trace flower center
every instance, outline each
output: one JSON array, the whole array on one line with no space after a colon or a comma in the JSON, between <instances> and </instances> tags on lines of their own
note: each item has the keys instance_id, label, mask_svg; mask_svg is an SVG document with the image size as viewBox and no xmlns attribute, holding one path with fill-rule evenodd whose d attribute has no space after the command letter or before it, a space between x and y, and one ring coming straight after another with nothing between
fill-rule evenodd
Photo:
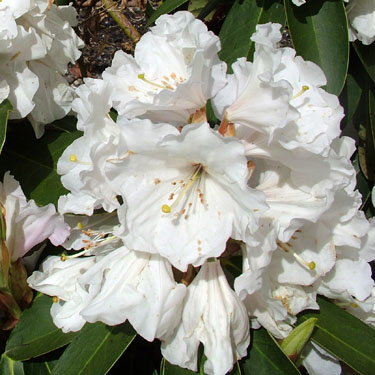
<instances>
[{"instance_id":1,"label":"flower center","mask_svg":"<svg viewBox=\"0 0 375 375\"><path fill-rule=\"evenodd\" d=\"M152 81L146 78L144 73L138 75L138 78L145 82L146 83L160 89L175 90L179 84L185 81L183 77L175 75L177 74L173 72L168 76L164 75L159 83Z\"/></svg>"},{"instance_id":2,"label":"flower center","mask_svg":"<svg viewBox=\"0 0 375 375\"><path fill-rule=\"evenodd\" d=\"M285 252L288 253L292 254L294 258L298 261L298 263L302 265L303 267L312 271L316 269L316 263L313 261L308 262L293 250L292 245L291 243L284 243L280 241L276 241L279 248ZM291 240L296 239L296 237L292 235ZM297 230L298 233L301 230Z\"/></svg>"},{"instance_id":3,"label":"flower center","mask_svg":"<svg viewBox=\"0 0 375 375\"><path fill-rule=\"evenodd\" d=\"M172 212L177 206L181 200L185 198L186 203L187 202L186 197L190 194L193 189L197 188L198 195L201 203L204 204L204 195L199 188L199 184L201 176L204 171L204 167L200 164L198 164L186 182L182 180L171 183L178 186L169 194L168 200L174 201L170 204L163 204L161 208L163 213L168 214ZM186 213L186 208L182 208L180 212L182 215ZM189 209L192 205L191 201L188 205ZM188 217L185 215L185 219Z\"/></svg>"},{"instance_id":4,"label":"flower center","mask_svg":"<svg viewBox=\"0 0 375 375\"><path fill-rule=\"evenodd\" d=\"M84 225L80 222L77 223L77 228L82 231L83 235L84 234L91 238L88 240L81 240L85 245L84 250L71 255L66 255L66 253L62 253L60 257L61 261L65 261L68 259L77 258L85 254L94 248L105 245L117 238L117 237L113 235L111 231L94 231L90 229L85 229Z\"/></svg>"}]
</instances>

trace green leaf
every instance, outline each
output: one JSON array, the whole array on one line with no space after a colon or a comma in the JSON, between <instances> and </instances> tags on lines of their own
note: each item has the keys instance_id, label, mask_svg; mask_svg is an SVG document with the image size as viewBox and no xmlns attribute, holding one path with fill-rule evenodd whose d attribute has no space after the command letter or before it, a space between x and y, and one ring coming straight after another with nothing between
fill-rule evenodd
<instances>
[{"instance_id":1,"label":"green leaf","mask_svg":"<svg viewBox=\"0 0 375 375\"><path fill-rule=\"evenodd\" d=\"M353 45L355 50L361 61L367 72L374 83L375 83L375 46L374 44L367 46L363 45L360 41L356 41Z\"/></svg>"},{"instance_id":2,"label":"green leaf","mask_svg":"<svg viewBox=\"0 0 375 375\"><path fill-rule=\"evenodd\" d=\"M293 44L298 54L306 60L312 61L319 65L325 73L327 80L326 90L331 93L339 95L344 85L348 68L349 56L349 50L348 31L345 7L341 0L318 0L308 1L303 5L298 7L292 4L292 0L284 0L289 30Z\"/></svg>"},{"instance_id":3,"label":"green leaf","mask_svg":"<svg viewBox=\"0 0 375 375\"><path fill-rule=\"evenodd\" d=\"M87 324L75 338L63 353L52 372L53 375L61 375L72 374L76 375L87 374L106 374L130 344L136 336L136 333L128 322L121 325L113 326L108 326L99 322L94 324Z\"/></svg>"},{"instance_id":4,"label":"green leaf","mask_svg":"<svg viewBox=\"0 0 375 375\"><path fill-rule=\"evenodd\" d=\"M7 99L5 99L0 105L0 154L1 154L3 146L5 142L7 129L7 125L9 113L12 109L13 108L11 102Z\"/></svg>"},{"instance_id":5,"label":"green leaf","mask_svg":"<svg viewBox=\"0 0 375 375\"><path fill-rule=\"evenodd\" d=\"M301 373L298 370L281 349L273 340L265 329L262 328L257 330L252 330L252 338L250 350L246 359L240 361L240 365L243 375L254 375L252 374L261 375L296 375Z\"/></svg>"},{"instance_id":6,"label":"green leaf","mask_svg":"<svg viewBox=\"0 0 375 375\"><path fill-rule=\"evenodd\" d=\"M359 138L358 143L358 156L360 165L362 172L366 178L371 181L375 181L375 120L374 116L375 108L375 85L369 80L367 80L364 85L362 95L357 113L353 119L355 125L358 130L358 134Z\"/></svg>"},{"instance_id":7,"label":"green leaf","mask_svg":"<svg viewBox=\"0 0 375 375\"><path fill-rule=\"evenodd\" d=\"M147 23L146 26L150 26L153 22L154 23L157 18L162 15L165 14L169 13L176 9L182 5L188 2L190 0L166 0L160 5L156 11L152 14Z\"/></svg>"},{"instance_id":8,"label":"green leaf","mask_svg":"<svg viewBox=\"0 0 375 375\"><path fill-rule=\"evenodd\" d=\"M362 210L367 204L371 199L371 185L368 180L367 180L363 174L359 165L358 155L357 151L352 159L352 161L353 165L356 171L356 181L357 179L356 189L361 193L362 197L362 205L360 209Z\"/></svg>"},{"instance_id":9,"label":"green leaf","mask_svg":"<svg viewBox=\"0 0 375 375\"><path fill-rule=\"evenodd\" d=\"M10 358L5 354L3 354L1 358L0 365L0 374L3 375L25 375L25 374L22 362L15 361Z\"/></svg>"},{"instance_id":10,"label":"green leaf","mask_svg":"<svg viewBox=\"0 0 375 375\"><path fill-rule=\"evenodd\" d=\"M344 310L332 303L319 296L317 300L320 307L320 311L308 312L302 313L299 317L298 322L302 322L310 318L318 318L312 337L313 341L321 346L340 360L344 362L359 373L365 375L370 375L374 374L375 364L375 330Z\"/></svg>"},{"instance_id":11,"label":"green leaf","mask_svg":"<svg viewBox=\"0 0 375 375\"><path fill-rule=\"evenodd\" d=\"M163 358L161 364L160 375L195 375L198 373L196 372L182 368L176 365L174 365L170 363Z\"/></svg>"},{"instance_id":12,"label":"green leaf","mask_svg":"<svg viewBox=\"0 0 375 375\"><path fill-rule=\"evenodd\" d=\"M77 123L77 118L73 116L67 116L62 119L58 120L57 120L50 124L49 127L52 128L68 133L73 133L77 131L76 125Z\"/></svg>"},{"instance_id":13,"label":"green leaf","mask_svg":"<svg viewBox=\"0 0 375 375\"><path fill-rule=\"evenodd\" d=\"M225 19L219 35L221 42L222 48L219 54L220 58L228 64L228 71L231 71L231 64L236 61L238 57L245 57L249 60L252 60L254 49L254 44L250 39L251 35L255 32L256 26L258 24L270 22L285 23L285 15L282 3L278 0L236 0Z\"/></svg>"},{"instance_id":14,"label":"green leaf","mask_svg":"<svg viewBox=\"0 0 375 375\"><path fill-rule=\"evenodd\" d=\"M81 136L81 132L77 131L70 133L63 133L51 130L47 131L43 137L39 140L35 139L34 132L29 124L14 124L11 132L8 132L7 140L0 158L0 171L3 175L4 171L10 170L12 175L19 181L26 196L35 200L37 204L44 205L50 203L56 204L59 196L67 193L67 191L62 185L56 170L58 159L67 146L71 144L74 140Z\"/></svg>"},{"instance_id":15,"label":"green leaf","mask_svg":"<svg viewBox=\"0 0 375 375\"><path fill-rule=\"evenodd\" d=\"M7 343L5 351L6 355L14 360L22 361L30 359L52 351L65 345L72 341L74 337L77 333L74 332L65 334L58 328L54 324L50 315L50 309L52 302L51 298L42 294L38 294L34 300L32 306L23 312L21 318L12 332Z\"/></svg>"},{"instance_id":16,"label":"green leaf","mask_svg":"<svg viewBox=\"0 0 375 375\"><path fill-rule=\"evenodd\" d=\"M348 126L359 104L362 93L362 88L353 75L349 73L344 87L340 95L340 102L344 108L345 112L345 116L341 122L341 128L344 129Z\"/></svg>"}]
</instances>

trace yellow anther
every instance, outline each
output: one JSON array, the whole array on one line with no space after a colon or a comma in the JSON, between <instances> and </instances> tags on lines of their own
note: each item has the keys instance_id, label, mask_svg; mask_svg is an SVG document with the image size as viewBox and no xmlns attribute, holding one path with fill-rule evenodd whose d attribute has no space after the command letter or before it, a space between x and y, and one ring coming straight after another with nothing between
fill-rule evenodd
<instances>
[{"instance_id":1,"label":"yellow anther","mask_svg":"<svg viewBox=\"0 0 375 375\"><path fill-rule=\"evenodd\" d=\"M171 211L171 207L169 205L165 204L163 204L161 209L163 213L170 213Z\"/></svg>"},{"instance_id":2,"label":"yellow anther","mask_svg":"<svg viewBox=\"0 0 375 375\"><path fill-rule=\"evenodd\" d=\"M312 261L308 263L308 266L310 270L314 270L316 267L316 263L313 261Z\"/></svg>"},{"instance_id":3,"label":"yellow anther","mask_svg":"<svg viewBox=\"0 0 375 375\"><path fill-rule=\"evenodd\" d=\"M305 85L303 85L302 88L303 91L305 91L309 90L309 86Z\"/></svg>"},{"instance_id":4,"label":"yellow anther","mask_svg":"<svg viewBox=\"0 0 375 375\"><path fill-rule=\"evenodd\" d=\"M68 256L64 253L62 253L60 257L61 261L64 262L68 259Z\"/></svg>"},{"instance_id":5,"label":"yellow anther","mask_svg":"<svg viewBox=\"0 0 375 375\"><path fill-rule=\"evenodd\" d=\"M354 303L349 304L354 308L358 308L359 307L358 304L353 302Z\"/></svg>"},{"instance_id":6,"label":"yellow anther","mask_svg":"<svg viewBox=\"0 0 375 375\"><path fill-rule=\"evenodd\" d=\"M75 154L71 154L69 158L70 161L81 165L90 165L91 167L92 163L88 162L86 162L78 160L77 155Z\"/></svg>"},{"instance_id":7,"label":"yellow anther","mask_svg":"<svg viewBox=\"0 0 375 375\"><path fill-rule=\"evenodd\" d=\"M53 303L58 303L59 302L59 298L57 296L53 296L52 299Z\"/></svg>"},{"instance_id":8,"label":"yellow anther","mask_svg":"<svg viewBox=\"0 0 375 375\"><path fill-rule=\"evenodd\" d=\"M78 222L77 224L77 228L80 230L81 230L85 227L84 226L82 222Z\"/></svg>"}]
</instances>

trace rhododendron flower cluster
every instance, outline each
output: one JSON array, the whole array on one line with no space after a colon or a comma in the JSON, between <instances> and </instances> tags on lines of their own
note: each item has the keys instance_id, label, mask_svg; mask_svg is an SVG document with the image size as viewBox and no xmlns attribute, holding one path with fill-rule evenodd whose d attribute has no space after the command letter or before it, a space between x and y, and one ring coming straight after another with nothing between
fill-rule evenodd
<instances>
[{"instance_id":1,"label":"rhododendron flower cluster","mask_svg":"<svg viewBox=\"0 0 375 375\"><path fill-rule=\"evenodd\" d=\"M259 25L252 39L256 46L253 62L240 59L232 65L233 74L225 74L226 66L218 57L219 39L188 12L178 12L172 16L162 16L136 46L134 58L121 51L117 52L112 66L103 73L103 79L88 79L78 89L73 108L78 118L77 128L84 133L63 152L57 167L63 184L70 192L59 200L58 207L73 230L64 245L67 250L61 257L51 256L27 279L31 287L56 298L51 310L53 322L65 332L80 330L86 322L103 322L112 326L128 320L140 335L149 340L160 339L163 356L171 363L197 371L198 347L202 342L206 358L204 373L223 375L231 369L235 361L245 356L250 339L249 328L263 326L279 339L290 333L297 314L306 309L319 309L315 299L318 293L337 300L368 323L374 323L373 282L368 262L375 258L374 222L368 222L360 210L361 198L355 187L355 171L350 161L355 141L339 135L343 111L337 97L324 91L325 75L318 66L301 58L290 48L280 48L280 24ZM228 279L223 267L233 261L234 257L242 257L242 272L233 280ZM219 123L214 128L207 122L205 108L210 99ZM111 108L119 113L115 121Z\"/></svg>"},{"instance_id":2,"label":"rhododendron flower cluster","mask_svg":"<svg viewBox=\"0 0 375 375\"><path fill-rule=\"evenodd\" d=\"M8 97L14 107L10 115L10 119L19 119L27 116L33 126L37 139L44 134L44 125L65 116L70 111L74 93L63 76L66 72L68 62L75 62L81 54L79 48L83 47L83 41L77 37L72 27L76 25L76 10L71 6L57 6L47 0L1 0L0 8L0 102Z\"/></svg>"}]
</instances>

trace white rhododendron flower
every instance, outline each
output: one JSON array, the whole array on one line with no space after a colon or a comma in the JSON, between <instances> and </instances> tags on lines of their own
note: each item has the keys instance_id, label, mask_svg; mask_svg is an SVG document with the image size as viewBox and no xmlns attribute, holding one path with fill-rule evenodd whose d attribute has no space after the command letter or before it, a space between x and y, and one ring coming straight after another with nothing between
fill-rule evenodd
<instances>
[{"instance_id":1,"label":"white rhododendron flower","mask_svg":"<svg viewBox=\"0 0 375 375\"><path fill-rule=\"evenodd\" d=\"M200 265L209 258L219 256L225 248L226 241L231 237L238 240L246 241L247 236L257 230L257 218L266 208L263 194L247 186L248 170L243 146L238 140L225 138L210 129L207 123L192 125L183 128L181 134L175 127L165 124L154 125L147 120L128 124L123 130L129 149L134 153L122 162L116 163L111 172L125 202L126 216L119 217L120 223L123 219L127 231L118 234L128 246L164 256L178 269L185 272L189 264ZM145 144L138 128L143 128L150 138L156 141L154 145Z\"/></svg>"},{"instance_id":2,"label":"white rhododendron flower","mask_svg":"<svg viewBox=\"0 0 375 375\"><path fill-rule=\"evenodd\" d=\"M69 226L65 224L62 216L56 212L55 208L52 204L42 207L38 207L33 200L27 201L25 196L18 182L7 172L4 176L3 182L0 185L0 204L2 212L5 218L6 238L6 243L12 262L23 256L36 245L48 238L56 246L64 242L69 234Z\"/></svg>"},{"instance_id":3,"label":"white rhododendron flower","mask_svg":"<svg viewBox=\"0 0 375 375\"><path fill-rule=\"evenodd\" d=\"M13 110L10 114L10 119L18 119L28 116L33 127L37 138L43 136L45 124L63 117L70 111L74 93L63 76L67 71L68 62L74 63L82 53L78 50L83 46L83 41L77 37L72 27L76 25L75 10L72 6L58 7L47 0L36 1L32 0L8 1L2 0L0 4L0 57L0 80L5 80L9 87L9 99L13 106Z\"/></svg>"},{"instance_id":4,"label":"white rhododendron flower","mask_svg":"<svg viewBox=\"0 0 375 375\"><path fill-rule=\"evenodd\" d=\"M351 41L358 39L364 44L368 45L374 42L375 38L375 0L350 0L346 8L350 28L349 29L349 37Z\"/></svg>"},{"instance_id":5,"label":"white rhododendron flower","mask_svg":"<svg viewBox=\"0 0 375 375\"><path fill-rule=\"evenodd\" d=\"M150 119L155 122L172 122L178 124L188 122L189 117L206 105L206 101L217 93L225 84L226 63L220 61L217 54L220 49L220 43L219 38L209 31L205 25L188 12L177 12L172 16L164 15L158 18L155 26L140 39L135 48L134 58L121 51L116 52L111 67L106 69L103 75L103 79L110 84L114 91L112 96L115 109L121 114L131 117L142 117Z\"/></svg>"},{"instance_id":6,"label":"white rhododendron flower","mask_svg":"<svg viewBox=\"0 0 375 375\"><path fill-rule=\"evenodd\" d=\"M319 309L317 294L325 295L370 324L375 323L374 288L369 262L375 259L375 226L360 212L361 196L355 189L355 171L350 161L355 148L354 141L339 134L343 112L336 96L325 92L326 77L318 66L297 56L292 48L280 48L280 24L258 25L254 35L255 53L253 63L241 58L233 64L233 74L223 75L224 64L218 58L219 40L187 12L179 12L172 16L166 15L137 43L135 59L119 51L101 80L89 79L79 88L72 106L78 117L77 127L84 134L68 146L58 161L58 172L69 193L61 197L58 206L73 230L63 245L68 250L60 257L49 257L28 280L32 288L55 297L51 312L55 324L66 332L79 330L86 322L101 321L112 326L127 321L147 340L161 339L163 356L171 363L197 371L198 346L203 343L206 360L204 369L207 374L223 375L230 371L234 362L246 355L249 339L249 318L253 327L264 327L278 338L285 338L291 331L297 314L307 309ZM242 258L242 268L235 278L227 281L226 265L232 265L232 255ZM204 109L210 98L220 123L212 128L207 122ZM318 349L310 349L310 358L325 355ZM115 121L109 114L112 106L119 112Z\"/></svg>"},{"instance_id":7,"label":"white rhododendron flower","mask_svg":"<svg viewBox=\"0 0 375 375\"><path fill-rule=\"evenodd\" d=\"M197 371L197 359L198 347L201 342L204 346L204 353L207 358L204 367L204 373L210 374L224 375L233 368L233 360L238 360L246 355L247 350L250 340L248 315L244 306L230 287L222 270L219 261L209 262L202 266L198 274L187 289L187 295L184 302L182 321L175 334L165 340L162 345L162 354L171 363Z\"/></svg>"},{"instance_id":8,"label":"white rhododendron flower","mask_svg":"<svg viewBox=\"0 0 375 375\"><path fill-rule=\"evenodd\" d=\"M122 148L118 149L120 129L118 125L108 116L112 103L110 99L110 87L105 82L86 78L86 84L79 87L76 91L78 97L73 101L72 106L78 117L77 128L84 131L84 136L80 137L65 149L57 164L57 172L62 175L61 181L64 186L72 192L67 195L61 196L58 203L59 212L64 213L86 214L91 215L94 209L102 206L105 210L110 212L119 207L116 195L105 181L105 176L97 171L108 158L117 158L117 153L123 152ZM98 166L96 155L98 150L105 154L101 157L101 161ZM97 179L102 180L99 184Z\"/></svg>"}]
</instances>

